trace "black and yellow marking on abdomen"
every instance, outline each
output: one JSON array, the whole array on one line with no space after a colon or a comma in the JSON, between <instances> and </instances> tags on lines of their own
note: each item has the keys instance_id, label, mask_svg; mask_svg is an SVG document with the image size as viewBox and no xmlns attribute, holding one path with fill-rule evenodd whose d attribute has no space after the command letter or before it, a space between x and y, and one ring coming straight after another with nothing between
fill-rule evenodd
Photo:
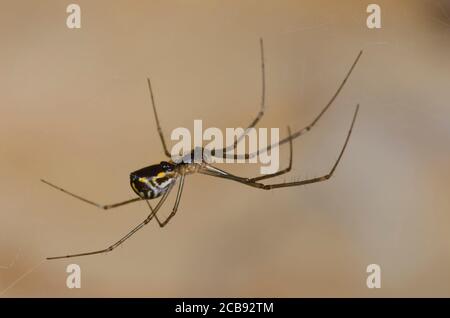
<instances>
[{"instance_id":1,"label":"black and yellow marking on abdomen","mask_svg":"<svg viewBox=\"0 0 450 318\"><path fill-rule=\"evenodd\" d=\"M130 175L130 182L133 189L139 196L145 199L152 199L158 197L167 191L171 183L175 181L172 177L165 172L161 171L160 167L151 166L135 172Z\"/></svg>"}]
</instances>

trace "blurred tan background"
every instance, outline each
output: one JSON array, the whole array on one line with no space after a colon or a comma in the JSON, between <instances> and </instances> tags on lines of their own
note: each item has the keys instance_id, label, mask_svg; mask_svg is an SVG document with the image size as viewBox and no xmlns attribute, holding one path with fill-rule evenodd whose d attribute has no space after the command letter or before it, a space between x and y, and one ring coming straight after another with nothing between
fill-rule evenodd
<instances>
[{"instance_id":1,"label":"blurred tan background","mask_svg":"<svg viewBox=\"0 0 450 318\"><path fill-rule=\"evenodd\" d=\"M70 31L66 26L68 0L1 1L0 26L0 104L0 292L2 297L185 296L450 296L450 58L450 1L376 1L382 8L382 30L368 30L366 7L372 1L97 1L77 0L82 9L82 29ZM144 202L105 212L53 190L39 181L42 177L103 204L132 198L128 172L160 161L164 158L152 115L145 78L151 76L163 127L167 135L176 127L193 128L193 119L203 119L205 127L236 127L246 125L258 111L260 88L258 37L264 37L267 69L267 112L260 127L279 127L283 135L287 124L296 129L308 124L330 98L361 48L365 53L335 105L311 132L294 143L294 168L286 180L317 176L327 172L335 160L346 133L355 104L361 102L361 109L349 147L333 179L327 183L265 192L223 180L194 175L188 178L179 212L163 230L153 222L112 253L69 260L43 261L45 257L104 248L118 239L149 214ZM370 290L366 287L366 265L378 263L382 270L382 289ZM78 263L82 270L82 289L66 289L66 265ZM255 165L233 165L223 167L238 174L252 176L259 170ZM287 149L282 149L282 165L287 163ZM171 201L162 212L167 215Z\"/></svg>"}]
</instances>

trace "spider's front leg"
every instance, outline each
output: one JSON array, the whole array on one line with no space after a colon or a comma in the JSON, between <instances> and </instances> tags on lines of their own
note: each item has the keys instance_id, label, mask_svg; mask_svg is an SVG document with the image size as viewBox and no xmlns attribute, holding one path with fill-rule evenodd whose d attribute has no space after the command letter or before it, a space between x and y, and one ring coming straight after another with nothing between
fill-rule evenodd
<instances>
[{"instance_id":1,"label":"spider's front leg","mask_svg":"<svg viewBox=\"0 0 450 318\"><path fill-rule=\"evenodd\" d=\"M347 134L343 147L342 147L338 157L331 169L328 173L322 176L293 182L288 182L272 184L264 184L256 181L269 178L288 172L290 167L279 172L265 176L253 178L245 178L237 176L207 164L203 165L199 172L200 173L212 176L226 179L238 182L253 187L266 190L285 187L299 186L325 181L331 178L337 167L344 153L351 135L353 128L359 109L359 103L356 107L351 124L350 128ZM291 151L292 149L292 138L291 140Z\"/></svg>"}]
</instances>

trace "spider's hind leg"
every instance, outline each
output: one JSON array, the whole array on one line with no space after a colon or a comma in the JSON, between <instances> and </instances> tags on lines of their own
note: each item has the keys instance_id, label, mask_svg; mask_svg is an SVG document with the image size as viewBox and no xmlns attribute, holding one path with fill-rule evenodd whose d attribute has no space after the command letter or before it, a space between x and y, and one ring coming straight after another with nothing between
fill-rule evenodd
<instances>
[{"instance_id":1,"label":"spider's hind leg","mask_svg":"<svg viewBox=\"0 0 450 318\"><path fill-rule=\"evenodd\" d=\"M52 257L48 257L47 260L53 260L57 259L70 258L84 256L107 253L110 252L122 244L128 239L145 226L150 222L159 210L172 190L171 186L168 191L163 195L154 209L152 208L150 213L145 220L140 223L119 240L113 244L106 248L89 252L80 253L76 254L72 254L61 256Z\"/></svg>"},{"instance_id":2,"label":"spider's hind leg","mask_svg":"<svg viewBox=\"0 0 450 318\"><path fill-rule=\"evenodd\" d=\"M184 184L185 176L183 173L180 178L180 182L178 188L177 194L173 208L170 215L163 221L161 223L161 220L157 217L156 213L147 199L146 202L155 218L158 224L161 228L165 226L176 213L180 202Z\"/></svg>"},{"instance_id":3,"label":"spider's hind leg","mask_svg":"<svg viewBox=\"0 0 450 318\"><path fill-rule=\"evenodd\" d=\"M43 179L40 181L56 189L77 199L94 206L98 208L106 210L122 206L131 203L136 202L141 200L143 199L139 197L124 201L112 204L104 205L95 202L80 196L69 191L65 189L55 185Z\"/></svg>"}]
</instances>

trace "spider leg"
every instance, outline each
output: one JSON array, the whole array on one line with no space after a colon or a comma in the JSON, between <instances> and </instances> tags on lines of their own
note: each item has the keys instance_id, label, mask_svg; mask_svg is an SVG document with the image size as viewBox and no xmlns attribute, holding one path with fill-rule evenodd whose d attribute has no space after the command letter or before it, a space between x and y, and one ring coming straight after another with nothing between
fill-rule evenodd
<instances>
[{"instance_id":1,"label":"spider leg","mask_svg":"<svg viewBox=\"0 0 450 318\"><path fill-rule=\"evenodd\" d=\"M206 164L199 170L199 173L230 180L245 184L246 185L257 188L267 190L278 188L296 186L300 186L313 183L325 181L331 178L339 163L344 153L351 135L352 131L359 109L359 103L356 107L351 124L350 128L347 134L343 147L342 147L338 157L331 169L328 173L320 177L312 178L294 182L289 182L273 184L263 184L254 180L258 178L248 178L240 177L219 169L210 165Z\"/></svg>"},{"instance_id":2,"label":"spider leg","mask_svg":"<svg viewBox=\"0 0 450 318\"><path fill-rule=\"evenodd\" d=\"M254 157L262 153L269 151L273 148L279 146L292 140L310 131L330 107L338 96L341 91L345 85L348 79L352 73L360 58L363 52L362 50L361 50L351 66L345 77L334 94L326 105L310 124L299 130L295 132L291 135L283 139L276 143L269 145L265 149L259 150L253 153L241 155L233 154L235 155L227 155L224 151L221 156L215 155L215 157L221 157L224 159L229 158L237 160L238 159L249 159ZM214 151L210 154L214 156Z\"/></svg>"},{"instance_id":3,"label":"spider leg","mask_svg":"<svg viewBox=\"0 0 450 318\"><path fill-rule=\"evenodd\" d=\"M176 213L180 202L184 184L185 176L183 173L181 176L179 185L175 202L174 206L171 213L167 218L167 219L162 222L157 218L156 219L160 227L164 227ZM148 204L151 210L151 208L150 203L148 203Z\"/></svg>"},{"instance_id":4,"label":"spider leg","mask_svg":"<svg viewBox=\"0 0 450 318\"><path fill-rule=\"evenodd\" d=\"M292 138L289 139L290 150L290 154L289 163L288 167L284 169L274 173L260 176L253 178L250 179L251 182L254 182L262 180L271 178L282 175L287 173L291 170L292 166L293 151L293 147ZM288 135L291 136L291 131L289 125L288 128Z\"/></svg>"},{"instance_id":5,"label":"spider leg","mask_svg":"<svg viewBox=\"0 0 450 318\"><path fill-rule=\"evenodd\" d=\"M156 206L144 221L143 221L135 227L118 241L108 247L107 248L90 252L66 255L67 256L48 257L47 260L52 260L57 259L77 257L91 255L106 253L111 251L123 243L134 234L150 222L162 205L168 196L173 187L172 185L168 190L162 197Z\"/></svg>"},{"instance_id":6,"label":"spider leg","mask_svg":"<svg viewBox=\"0 0 450 318\"><path fill-rule=\"evenodd\" d=\"M165 155L170 158L171 156L170 152L168 151L164 136L157 113L154 97L152 89L151 82L149 78L147 78L148 85L151 99L153 111L157 127L157 130L160 137Z\"/></svg>"},{"instance_id":7,"label":"spider leg","mask_svg":"<svg viewBox=\"0 0 450 318\"><path fill-rule=\"evenodd\" d=\"M128 200L121 202L112 204L104 205L97 203L82 197L78 195L68 191L45 180L41 178L41 182L42 182L73 197L82 201L89 204L104 210L115 208L121 206L142 200L143 199L139 197Z\"/></svg>"},{"instance_id":8,"label":"spider leg","mask_svg":"<svg viewBox=\"0 0 450 318\"><path fill-rule=\"evenodd\" d=\"M157 215L150 203L149 200L145 200L145 201L147 204L149 208L152 213L154 212L154 217L158 223L159 224L161 224L161 222L158 217Z\"/></svg>"},{"instance_id":9,"label":"spider leg","mask_svg":"<svg viewBox=\"0 0 450 318\"><path fill-rule=\"evenodd\" d=\"M250 129L256 126L263 116L265 111L265 94L266 89L265 78L265 74L264 51L263 40L264 39L260 38L260 46L261 68L261 83L262 87L261 92L261 96L260 109L257 115L253 120L247 127L242 135L237 138L232 145L222 148L216 152L223 154L232 149L236 149L238 144L248 133ZM215 148L211 153L216 153Z\"/></svg>"}]
</instances>

